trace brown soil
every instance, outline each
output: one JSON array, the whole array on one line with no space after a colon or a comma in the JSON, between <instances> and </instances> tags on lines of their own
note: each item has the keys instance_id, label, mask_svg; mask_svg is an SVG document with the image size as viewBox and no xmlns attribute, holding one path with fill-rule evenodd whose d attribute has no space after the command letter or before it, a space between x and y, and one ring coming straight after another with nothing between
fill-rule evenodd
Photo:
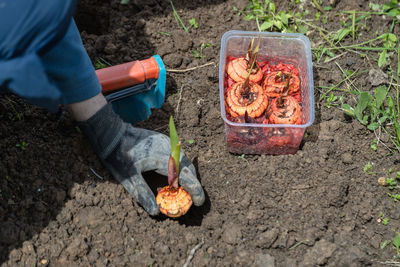
<instances>
[{"instance_id":1,"label":"brown soil","mask_svg":"<svg viewBox=\"0 0 400 267\"><path fill-rule=\"evenodd\" d=\"M375 135L355 120L348 119L338 107L328 108L317 100L315 124L309 128L299 151L294 155L270 156L240 156L228 153L225 144L224 124L220 114L217 65L212 65L190 72L168 73L165 105L139 126L167 133L169 115L174 115L185 152L195 164L207 197L206 203L201 207L192 207L188 214L179 219L149 216L113 178L101 164L68 114L49 114L12 95L0 98L0 266L182 266L198 243L190 266L380 266L382 262L393 259L396 253L392 244L381 250L380 242L393 239L394 231L400 230L400 205L387 196L388 189L377 184L378 177L387 175L390 167L397 171L400 161L398 153L390 155L381 145L376 153L369 148ZM255 21L246 21L233 10L234 5L241 10L248 1L173 1L183 21L195 18L199 26L186 32L176 23L168 1L134 0L127 6L120 5L118 0L106 1L80 1L76 18L86 48L93 61L100 57L114 65L159 54L168 68L183 69L211 62L218 63L221 35L229 30L257 30ZM341 81L341 74L334 62L314 65L315 85ZM341 65L353 69L377 67L375 63L354 53L337 59ZM370 31L361 31L360 42L377 31L383 33L388 27L384 18L376 16L367 21ZM368 10L368 1L341 0L334 10ZM148 172L145 178L155 187L166 184L166 178ZM192 50L200 47L202 43L211 43L201 59L194 58ZM325 26L335 30L341 26L333 11ZM372 89L366 73L359 81L361 89ZM276 1L278 9L297 7L287 1ZM367 174L363 169L367 162L373 162L373 173ZM377 222L381 212L389 221L388 225ZM307 6L313 16L315 10L309 2ZM310 36L315 41L318 36L316 32ZM15 111L24 115L20 121ZM399 37L399 24L394 28ZM92 169L103 178L98 178Z\"/></svg>"}]
</instances>

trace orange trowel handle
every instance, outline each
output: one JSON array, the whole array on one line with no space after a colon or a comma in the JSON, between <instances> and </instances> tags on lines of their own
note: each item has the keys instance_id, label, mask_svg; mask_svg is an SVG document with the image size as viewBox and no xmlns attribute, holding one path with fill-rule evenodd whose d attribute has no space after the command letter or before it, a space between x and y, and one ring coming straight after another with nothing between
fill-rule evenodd
<instances>
[{"instance_id":1,"label":"orange trowel handle","mask_svg":"<svg viewBox=\"0 0 400 267\"><path fill-rule=\"evenodd\" d=\"M154 57L152 57L147 59L139 61L134 61L101 69L95 71L102 87L102 92L105 93L115 90L131 86L145 82L146 80L154 78L157 79L159 75L159 67Z\"/></svg>"}]
</instances>

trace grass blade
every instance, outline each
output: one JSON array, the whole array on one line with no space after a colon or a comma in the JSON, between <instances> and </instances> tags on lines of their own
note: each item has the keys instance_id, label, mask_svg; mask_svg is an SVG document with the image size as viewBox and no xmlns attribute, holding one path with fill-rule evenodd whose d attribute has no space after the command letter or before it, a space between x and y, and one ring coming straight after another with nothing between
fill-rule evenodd
<instances>
[{"instance_id":1,"label":"grass blade","mask_svg":"<svg viewBox=\"0 0 400 267\"><path fill-rule=\"evenodd\" d=\"M179 170L180 150L180 145L179 140L174 122L173 118L171 115L169 123L170 133L171 152L171 156L174 158L175 162L176 169L179 175Z\"/></svg>"},{"instance_id":2,"label":"grass blade","mask_svg":"<svg viewBox=\"0 0 400 267\"><path fill-rule=\"evenodd\" d=\"M183 22L177 12L173 4L172 0L170 0L171 5L176 22L177 20L178 25L181 24L181 25L185 31L186 32L188 32L188 29Z\"/></svg>"}]
</instances>

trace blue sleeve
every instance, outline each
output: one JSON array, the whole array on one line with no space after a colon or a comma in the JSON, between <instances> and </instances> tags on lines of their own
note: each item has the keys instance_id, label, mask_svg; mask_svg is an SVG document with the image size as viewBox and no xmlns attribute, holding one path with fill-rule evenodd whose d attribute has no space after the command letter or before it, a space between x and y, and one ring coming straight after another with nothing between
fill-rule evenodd
<instances>
[{"instance_id":1,"label":"blue sleeve","mask_svg":"<svg viewBox=\"0 0 400 267\"><path fill-rule=\"evenodd\" d=\"M0 61L0 83L1 87L5 88L23 98L32 104L37 105L52 111L56 111L63 98L59 89L54 85L49 82L47 76L40 59L36 53L32 53L22 57L18 57L4 61Z\"/></svg>"},{"instance_id":2,"label":"blue sleeve","mask_svg":"<svg viewBox=\"0 0 400 267\"><path fill-rule=\"evenodd\" d=\"M82 44L78 30L72 18L72 14L75 4L74 0L57 1L53 0L15 0L7 1L5 5L0 5L0 88L4 87L25 99L31 103L48 109L52 111L56 110L60 104L66 104L85 100L99 93L101 89L90 60Z\"/></svg>"},{"instance_id":3,"label":"blue sleeve","mask_svg":"<svg viewBox=\"0 0 400 267\"><path fill-rule=\"evenodd\" d=\"M76 0L0 0L0 60L9 59L22 56L27 54L36 53L43 49L56 39L60 40L65 33L71 21L76 5Z\"/></svg>"}]
</instances>

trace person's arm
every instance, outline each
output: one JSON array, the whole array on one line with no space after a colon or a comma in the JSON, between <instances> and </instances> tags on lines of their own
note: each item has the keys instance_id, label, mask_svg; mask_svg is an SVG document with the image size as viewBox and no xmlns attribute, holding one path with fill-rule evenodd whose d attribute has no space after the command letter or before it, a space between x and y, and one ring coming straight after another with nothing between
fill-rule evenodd
<instances>
[{"instance_id":1,"label":"person's arm","mask_svg":"<svg viewBox=\"0 0 400 267\"><path fill-rule=\"evenodd\" d=\"M80 102L68 104L67 107L68 110L76 121L80 122L88 120L91 117L107 104L107 102L105 98L102 93L100 93L95 96L86 100Z\"/></svg>"},{"instance_id":2,"label":"person's arm","mask_svg":"<svg viewBox=\"0 0 400 267\"><path fill-rule=\"evenodd\" d=\"M65 104L92 145L99 158L112 174L141 205L152 215L158 214L159 210L156 204L154 195L142 177L142 172L153 170L163 175L167 175L168 163L170 151L169 137L156 132L138 128L124 122L113 110L111 104L106 102L101 92L101 87L96 75L93 65L82 43L79 32L72 18L61 15L68 14L74 0L59 1L47 0L40 1L34 0L16 0L0 9L0 18L8 23L0 23L0 88L5 87L32 103L50 110L56 110L60 104ZM202 205L204 201L204 192L196 176L195 168L188 158L182 152L181 177L181 185L191 194L195 205ZM59 34L64 28L59 26L65 21L69 22L65 33ZM58 40L54 41L54 36L58 36Z\"/></svg>"}]
</instances>

